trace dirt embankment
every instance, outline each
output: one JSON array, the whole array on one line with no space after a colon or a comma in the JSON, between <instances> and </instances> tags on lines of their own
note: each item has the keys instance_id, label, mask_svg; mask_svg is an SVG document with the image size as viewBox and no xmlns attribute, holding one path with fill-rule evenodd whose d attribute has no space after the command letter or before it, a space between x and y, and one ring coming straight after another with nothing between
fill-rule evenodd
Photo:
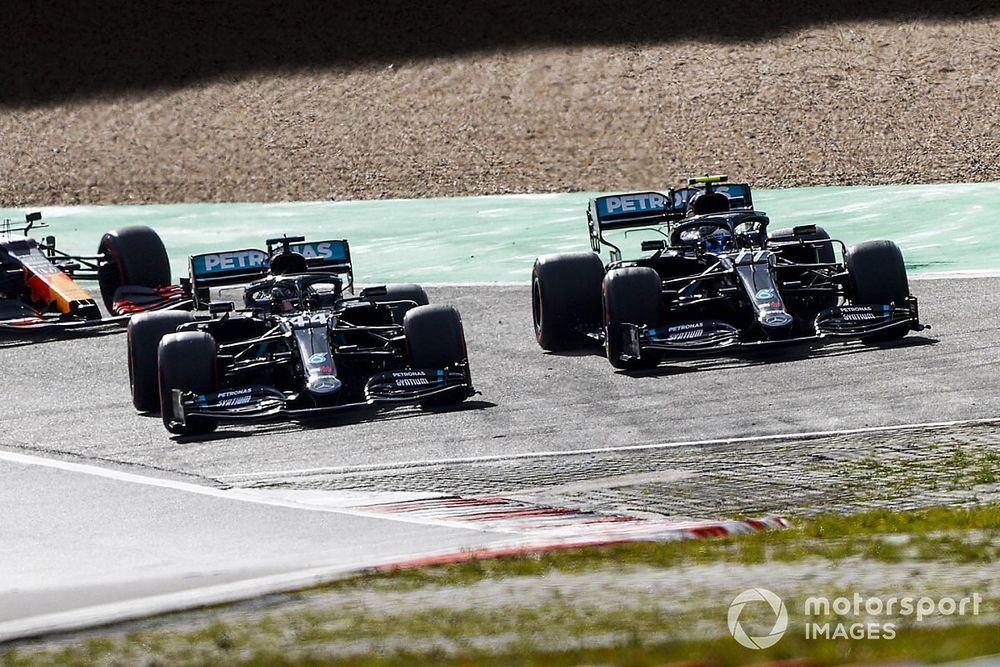
<instances>
[{"instance_id":1,"label":"dirt embankment","mask_svg":"<svg viewBox=\"0 0 1000 667\"><path fill-rule=\"evenodd\" d=\"M278 73L266 69L193 80L174 85L8 104L0 109L0 206L136 202L305 200L472 195L497 193L666 188L693 173L724 172L764 187L1000 180L1000 17L978 16L964 19L865 20L805 25L759 40L697 38L640 45L596 44L526 45L508 49L342 64Z\"/></svg>"}]
</instances>

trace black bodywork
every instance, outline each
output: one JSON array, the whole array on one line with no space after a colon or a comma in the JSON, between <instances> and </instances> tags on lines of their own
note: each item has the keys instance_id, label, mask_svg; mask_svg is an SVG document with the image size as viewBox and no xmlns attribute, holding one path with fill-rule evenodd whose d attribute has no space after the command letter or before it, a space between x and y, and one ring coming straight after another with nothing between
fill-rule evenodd
<instances>
[{"instance_id":1,"label":"black bodywork","mask_svg":"<svg viewBox=\"0 0 1000 667\"><path fill-rule=\"evenodd\" d=\"M418 305L411 299L393 299L384 287L370 287L353 296L350 256L346 241L334 242L337 254L314 258L307 273L288 275L268 275L267 266L250 267L208 280L193 270L194 293L213 316L178 326L177 332L198 331L209 333L217 346L215 391L205 392L171 390L172 419L164 419L169 429L174 421L180 433L193 421L229 422L323 415L366 406L391 407L406 404L458 403L474 393L462 337L462 360L441 368L414 367L404 324L404 314ZM244 279L253 272L266 276L245 288L240 309L230 302L209 303L212 292L205 283L219 285ZM285 252L296 239L269 240L269 252L283 242Z\"/></svg>"},{"instance_id":2,"label":"black bodywork","mask_svg":"<svg viewBox=\"0 0 1000 667\"><path fill-rule=\"evenodd\" d=\"M630 348L642 347L667 352L715 351L735 347L760 347L819 337L864 337L899 328L921 331L915 297L911 296L902 304L838 304L849 299L849 275L842 264L835 262L799 261L803 249L843 243L836 241L757 242L756 236L766 234L766 220L756 213L707 216L690 222L703 226L709 222L731 230L749 223L757 229L749 234L734 233L738 240L732 249L710 253L699 247L679 245L657 250L651 257L625 262L615 262L608 267L649 266L662 277L662 296L667 317L664 325L653 328L626 327ZM814 228L804 227L795 230L798 235L807 236Z\"/></svg>"},{"instance_id":3,"label":"black bodywork","mask_svg":"<svg viewBox=\"0 0 1000 667\"><path fill-rule=\"evenodd\" d=\"M796 227L776 237L769 236L767 215L754 209L749 185L720 182L720 177L692 179L694 187L672 190L666 195L647 193L593 199L587 213L593 249L610 248L612 261L605 266L608 274L622 267L648 267L656 271L661 283L662 317L658 325L625 322L611 334L608 326L596 326L585 333L607 344L608 335L622 335L623 341L608 348L618 350L622 361L638 360L646 350L662 355L758 349L827 338L869 338L925 329L918 316L917 299L911 295L894 303L870 303L857 299L848 265L836 259L835 247L847 258L849 249L813 226ZM651 228L664 238L643 242L642 249L651 253L635 260L621 260L621 250L603 237L608 229ZM706 191L719 191L729 197L728 210L694 215L688 205L693 196ZM708 244L717 235L727 239L721 246Z\"/></svg>"}]
</instances>

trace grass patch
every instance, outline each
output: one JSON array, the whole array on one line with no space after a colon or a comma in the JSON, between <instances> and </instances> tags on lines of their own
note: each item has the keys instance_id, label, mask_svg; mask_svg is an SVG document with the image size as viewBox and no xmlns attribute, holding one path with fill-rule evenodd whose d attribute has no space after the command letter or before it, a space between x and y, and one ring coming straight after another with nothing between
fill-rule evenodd
<instances>
[{"instance_id":1,"label":"grass patch","mask_svg":"<svg viewBox=\"0 0 1000 667\"><path fill-rule=\"evenodd\" d=\"M1000 503L959 508L931 508L908 511L874 509L854 515L820 514L795 522L791 528L720 539L636 543L551 552L534 555L470 561L458 564L367 575L331 585L338 588L365 587L387 583L393 586L415 587L428 584L463 585L491 578L540 575L550 571L579 572L597 568L636 565L662 567L719 562L754 564L769 562L791 562L814 557L835 561L858 557L890 563L906 559L934 561L985 563L1000 561ZM886 540L890 536L903 536L905 540Z\"/></svg>"},{"instance_id":2,"label":"grass patch","mask_svg":"<svg viewBox=\"0 0 1000 667\"><path fill-rule=\"evenodd\" d=\"M657 630L695 622L693 618L664 616L641 618L569 612L569 625L554 612L498 617L471 614L451 615L432 612L403 619L381 619L404 623L405 637L435 636L436 646L420 649L420 641L384 643L375 634L389 634L383 626L359 627L380 620L359 618L347 632L315 632L311 638L295 637L292 645L281 646L258 634L246 633L246 640L238 646L223 646L191 636L173 638L157 650L133 636L117 645L91 642L84 646L43 653L9 651L0 661L3 667L88 667L99 664L287 666L292 667L342 666L347 667L387 667L401 665L439 665L443 667L528 665L626 665L638 667L660 665L685 660L720 666L783 660L803 660L812 665L879 662L919 657L922 662L938 662L1000 653L1000 636L995 625L906 626L891 640L807 639L800 628L790 631L773 647L758 651L747 650L727 636L693 640L650 638L650 621ZM465 640L479 631L494 633L514 627L520 637L497 652ZM556 623L563 639L578 640L582 647L556 650L531 632L538 622ZM326 642L344 642L363 633L369 649L350 656L325 649ZM609 626L616 630L608 645L587 647L586 639L600 635ZM244 634L239 628L217 625L214 631L233 636Z\"/></svg>"},{"instance_id":3,"label":"grass patch","mask_svg":"<svg viewBox=\"0 0 1000 667\"><path fill-rule=\"evenodd\" d=\"M929 491L964 491L978 485L992 484L1000 480L1000 453L993 447L963 444L938 444L929 447L934 456L910 457L865 457L852 462L843 463L845 472L854 477L877 481L877 487L870 489L861 495L868 501L890 498L897 498Z\"/></svg>"}]
</instances>

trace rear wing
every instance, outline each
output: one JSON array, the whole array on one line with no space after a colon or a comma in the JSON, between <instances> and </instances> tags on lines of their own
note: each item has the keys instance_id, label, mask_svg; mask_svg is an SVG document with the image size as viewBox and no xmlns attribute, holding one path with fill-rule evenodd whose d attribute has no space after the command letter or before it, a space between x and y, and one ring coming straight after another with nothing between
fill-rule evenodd
<instances>
[{"instance_id":1,"label":"rear wing","mask_svg":"<svg viewBox=\"0 0 1000 667\"><path fill-rule=\"evenodd\" d=\"M709 183L704 179L695 179L697 186L669 190L667 194L655 192L641 192L604 196L591 199L588 206L587 217L592 249L599 253L604 232L616 230L667 224L684 218L687 213L688 203L694 194L705 191L706 185L712 191L724 194L729 198L730 210L753 210L753 204L749 185L744 183L730 183L714 180L721 177L714 177Z\"/></svg>"},{"instance_id":2,"label":"rear wing","mask_svg":"<svg viewBox=\"0 0 1000 667\"><path fill-rule=\"evenodd\" d=\"M676 199L671 190L668 195L655 192L644 192L604 196L591 199L588 206L587 217L592 249L599 253L604 231L658 225L682 218L686 211L686 204Z\"/></svg>"},{"instance_id":3,"label":"rear wing","mask_svg":"<svg viewBox=\"0 0 1000 667\"><path fill-rule=\"evenodd\" d=\"M305 257L309 271L346 274L348 288L353 287L353 271L348 240L333 240L306 242L300 238L271 240L267 241L268 251L253 248L195 255L189 257L189 272L196 308L210 302L210 288L251 282L267 275L271 258L276 246L287 246L288 250L301 254Z\"/></svg>"},{"instance_id":4,"label":"rear wing","mask_svg":"<svg viewBox=\"0 0 1000 667\"><path fill-rule=\"evenodd\" d=\"M685 209L677 207L671 193L666 195L655 192L642 192L598 197L590 200L588 211L588 218L605 230L610 230L650 224L660 224L668 220L683 216Z\"/></svg>"}]
</instances>

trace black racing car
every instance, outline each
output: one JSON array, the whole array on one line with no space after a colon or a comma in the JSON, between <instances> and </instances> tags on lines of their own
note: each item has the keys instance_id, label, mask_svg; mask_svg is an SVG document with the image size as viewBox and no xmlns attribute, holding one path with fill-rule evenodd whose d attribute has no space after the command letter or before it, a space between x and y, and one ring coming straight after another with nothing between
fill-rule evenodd
<instances>
[{"instance_id":1,"label":"black racing car","mask_svg":"<svg viewBox=\"0 0 1000 667\"><path fill-rule=\"evenodd\" d=\"M154 230L143 226L127 227L104 234L98 245L97 254L92 256L73 256L57 249L54 236L44 237L40 243L28 235L32 230L47 227L38 212L26 214L24 225L15 226L6 220L0 228L0 335L46 334L89 329L113 323L124 324L131 314L147 310L192 308L192 300L182 286L171 285L169 261L162 242ZM104 317L93 296L77 284L76 280L97 280L101 297L111 317Z\"/></svg>"},{"instance_id":2,"label":"black racing car","mask_svg":"<svg viewBox=\"0 0 1000 667\"><path fill-rule=\"evenodd\" d=\"M902 253L892 241L869 241L848 248L815 225L769 232L769 217L754 209L749 185L727 182L725 175L691 178L687 187L662 193L649 192L599 197L591 200L587 214L593 252L555 254L538 258L533 268L532 287L533 322L537 341L543 349L558 351L590 342L604 344L610 364L623 370L654 367L664 356L751 350L833 338L856 337L867 341L893 339L926 328L919 322L916 298L910 294ZM645 256L623 261L620 248L604 236L614 230L644 231L648 238L641 243ZM607 266L598 253L605 247L611 252Z\"/></svg>"},{"instance_id":3,"label":"black racing car","mask_svg":"<svg viewBox=\"0 0 1000 667\"><path fill-rule=\"evenodd\" d=\"M458 310L448 305L429 305L426 293L418 285L392 285L366 288L353 297L353 274L347 240L306 243L303 238L269 239L266 252L253 249L193 256L190 261L192 290L200 308L208 309L208 316L187 312L152 312L133 317L128 326L128 358L133 405L142 412L160 412L165 426L172 433L187 435L207 434L223 422L316 416L365 406L390 407L407 404L431 406L459 403L473 394L463 326ZM211 299L219 289L252 280L242 291L242 306Z\"/></svg>"}]
</instances>

